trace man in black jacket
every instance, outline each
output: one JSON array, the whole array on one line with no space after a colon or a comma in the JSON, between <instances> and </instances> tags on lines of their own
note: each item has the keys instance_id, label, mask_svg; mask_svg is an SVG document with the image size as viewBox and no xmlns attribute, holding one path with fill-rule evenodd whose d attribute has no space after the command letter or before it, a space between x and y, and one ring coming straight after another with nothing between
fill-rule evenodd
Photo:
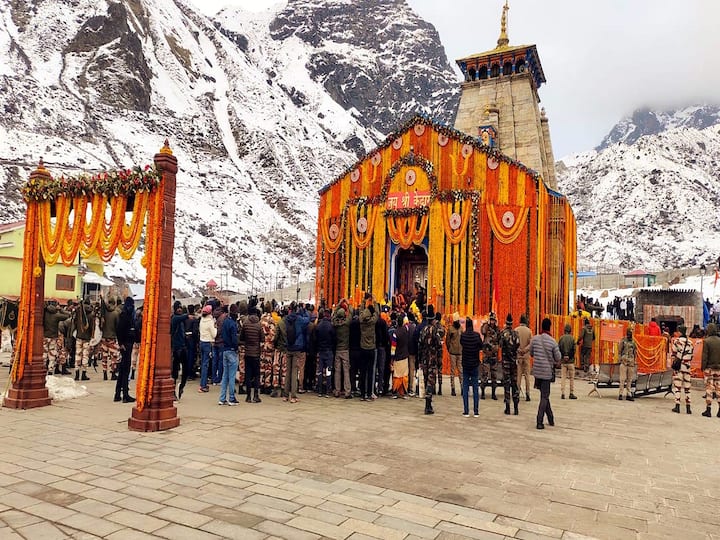
<instances>
[{"instance_id":1,"label":"man in black jacket","mask_svg":"<svg viewBox=\"0 0 720 540\"><path fill-rule=\"evenodd\" d=\"M333 355L336 339L336 332L331 320L331 310L323 310L315 329L315 342L318 356L317 361L316 377L317 393L319 397L328 397L331 390L331 371L334 359Z\"/></svg>"},{"instance_id":2,"label":"man in black jacket","mask_svg":"<svg viewBox=\"0 0 720 540\"><path fill-rule=\"evenodd\" d=\"M136 399L129 395L128 381L130 373L131 357L135 336L134 320L135 318L135 308L133 298L127 297L124 302L121 312L119 313L117 325L117 338L120 354L120 359L116 384L114 402L132 403Z\"/></svg>"},{"instance_id":3,"label":"man in black jacket","mask_svg":"<svg viewBox=\"0 0 720 540\"><path fill-rule=\"evenodd\" d=\"M246 402L260 403L259 391L260 379L260 361L261 347L265 339L264 332L259 317L259 312L256 307L251 307L247 317L240 333L239 340L244 346L245 375L246 391ZM253 394L251 399L251 390L252 388Z\"/></svg>"}]
</instances>

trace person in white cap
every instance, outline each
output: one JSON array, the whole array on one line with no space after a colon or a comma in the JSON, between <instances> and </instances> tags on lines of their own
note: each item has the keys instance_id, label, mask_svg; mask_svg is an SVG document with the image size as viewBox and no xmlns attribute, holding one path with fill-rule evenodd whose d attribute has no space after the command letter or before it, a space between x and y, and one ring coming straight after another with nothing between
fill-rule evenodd
<instances>
[{"instance_id":1,"label":"person in white cap","mask_svg":"<svg viewBox=\"0 0 720 540\"><path fill-rule=\"evenodd\" d=\"M215 321L212 314L213 308L211 304L206 304L202 309L202 313L199 326L200 342L201 364L201 374L198 392L205 393L209 391L208 382L208 373L212 349L217 333L217 329L215 325Z\"/></svg>"}]
</instances>

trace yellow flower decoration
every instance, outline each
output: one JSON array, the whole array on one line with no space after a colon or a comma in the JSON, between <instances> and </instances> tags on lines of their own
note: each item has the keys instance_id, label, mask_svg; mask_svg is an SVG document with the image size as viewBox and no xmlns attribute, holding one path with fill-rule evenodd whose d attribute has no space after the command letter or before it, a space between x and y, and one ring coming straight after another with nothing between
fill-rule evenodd
<instances>
[{"instance_id":1,"label":"yellow flower decoration","mask_svg":"<svg viewBox=\"0 0 720 540\"><path fill-rule=\"evenodd\" d=\"M145 254L141 259L141 263L142 267L147 268L147 257Z\"/></svg>"},{"instance_id":2,"label":"yellow flower decoration","mask_svg":"<svg viewBox=\"0 0 720 540\"><path fill-rule=\"evenodd\" d=\"M40 267L39 266L35 266L33 270L33 274L35 278L38 278L42 276L42 271Z\"/></svg>"}]
</instances>

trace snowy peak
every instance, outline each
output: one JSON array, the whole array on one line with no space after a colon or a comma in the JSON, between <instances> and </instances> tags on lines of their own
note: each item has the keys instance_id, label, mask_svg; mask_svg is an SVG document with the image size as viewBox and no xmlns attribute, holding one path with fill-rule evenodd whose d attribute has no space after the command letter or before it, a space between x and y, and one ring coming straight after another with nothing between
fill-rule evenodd
<instances>
[{"instance_id":1,"label":"snowy peak","mask_svg":"<svg viewBox=\"0 0 720 540\"><path fill-rule=\"evenodd\" d=\"M304 42L311 52L306 67L312 79L323 86L334 101L351 111L381 133L387 133L398 126L399 120L413 113L422 112L442 121L451 121L459 98L459 81L448 61L435 28L415 14L404 0L371 0L337 1L290 0L286 8L278 13L270 25L270 33L273 39L282 41L294 37Z\"/></svg>"},{"instance_id":2,"label":"snowy peak","mask_svg":"<svg viewBox=\"0 0 720 540\"><path fill-rule=\"evenodd\" d=\"M638 141L641 137L648 135L655 135L664 131L681 127L701 129L720 123L720 106L712 105L702 105L664 111L655 111L648 108L642 108L635 110L631 116L623 119L615 125L597 148L597 150L602 150L616 143L631 145Z\"/></svg>"},{"instance_id":3,"label":"snowy peak","mask_svg":"<svg viewBox=\"0 0 720 540\"><path fill-rule=\"evenodd\" d=\"M22 219L24 208L19 188L42 156L52 174L74 174L146 163L168 137L179 163L173 286L185 292L197 292L211 277L236 291L265 290L290 276L313 277L318 189L373 147L410 112L427 112L441 119L453 117L459 86L433 27L416 16L404 1L291 1L275 10L255 14L227 8L212 20L196 12L183 0L44 0L40 2L0 2L0 111L0 192L5 194L3 221ZM143 280L140 253L130 262L115 258L106 268L108 275Z\"/></svg>"},{"instance_id":4,"label":"snowy peak","mask_svg":"<svg viewBox=\"0 0 720 540\"><path fill-rule=\"evenodd\" d=\"M629 144L630 138L598 150L575 155L563 160L557 169L560 189L569 196L578 222L578 254L580 267L602 265L623 270L636 268L661 269L697 265L710 259L714 260L720 252L720 225L717 209L720 205L720 122L717 108L699 105L668 113L648 111L634 116L645 120L644 127L659 133L639 136ZM640 129L640 123L623 121L615 129L616 134L627 128Z\"/></svg>"}]
</instances>

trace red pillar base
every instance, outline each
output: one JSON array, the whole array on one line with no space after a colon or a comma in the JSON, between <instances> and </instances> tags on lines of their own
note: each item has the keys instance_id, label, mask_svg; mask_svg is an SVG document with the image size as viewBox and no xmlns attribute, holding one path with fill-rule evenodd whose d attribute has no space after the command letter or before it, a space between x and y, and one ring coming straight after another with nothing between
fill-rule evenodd
<instances>
[{"instance_id":1,"label":"red pillar base","mask_svg":"<svg viewBox=\"0 0 720 540\"><path fill-rule=\"evenodd\" d=\"M131 416L128 420L128 426L130 430L146 432L162 431L179 426L180 420L177 414L177 408L173 405L175 386L172 378L169 377L154 381L153 396L151 402L146 404L142 412L138 411L137 407L133 407Z\"/></svg>"},{"instance_id":2,"label":"red pillar base","mask_svg":"<svg viewBox=\"0 0 720 540\"><path fill-rule=\"evenodd\" d=\"M42 362L34 362L25 366L23 377L20 381L12 384L8 391L8 396L4 398L3 407L18 409L28 409L50 405L51 401L46 384L46 378L47 372Z\"/></svg>"}]
</instances>

